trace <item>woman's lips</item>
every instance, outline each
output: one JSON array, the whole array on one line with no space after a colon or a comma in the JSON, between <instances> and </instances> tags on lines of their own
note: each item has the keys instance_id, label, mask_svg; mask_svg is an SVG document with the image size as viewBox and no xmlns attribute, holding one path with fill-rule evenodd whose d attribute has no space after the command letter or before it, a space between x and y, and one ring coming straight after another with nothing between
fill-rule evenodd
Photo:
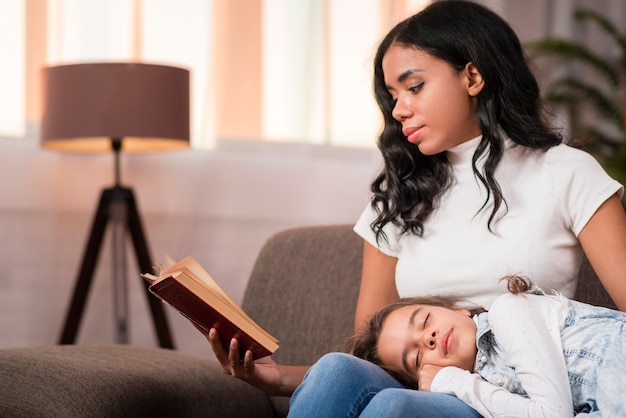
<instances>
[{"instance_id":1,"label":"woman's lips","mask_svg":"<svg viewBox=\"0 0 626 418\"><path fill-rule=\"evenodd\" d=\"M421 134L421 128L423 127L410 127L403 129L403 133L407 138L408 141L413 143L417 141L419 138Z\"/></svg>"}]
</instances>

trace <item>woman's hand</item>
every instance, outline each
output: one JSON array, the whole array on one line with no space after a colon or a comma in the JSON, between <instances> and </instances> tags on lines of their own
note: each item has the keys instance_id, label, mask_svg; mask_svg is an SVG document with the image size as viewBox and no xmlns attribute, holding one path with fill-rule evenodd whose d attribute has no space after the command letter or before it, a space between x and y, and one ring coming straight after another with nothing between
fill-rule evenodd
<instances>
[{"instance_id":1,"label":"woman's hand","mask_svg":"<svg viewBox=\"0 0 626 418\"><path fill-rule=\"evenodd\" d=\"M255 360L253 358L253 353L249 350L246 351L242 360L240 353L239 341L234 338L230 341L228 349L223 346L218 333L216 329L212 328L206 337L209 342L214 353L221 365L224 373L245 381L269 393L274 392L277 388L281 386L281 374L278 365L274 362L270 356Z\"/></svg>"},{"instance_id":2,"label":"woman's hand","mask_svg":"<svg viewBox=\"0 0 626 418\"><path fill-rule=\"evenodd\" d=\"M249 349L241 360L238 340L232 339L228 348L223 346L217 331L214 327L207 333L192 322L195 327L207 338L215 355L221 366L224 373L245 381L272 396L291 396L304 377L310 366L290 366L276 364L270 356L255 360L252 353Z\"/></svg>"},{"instance_id":3,"label":"woman's hand","mask_svg":"<svg viewBox=\"0 0 626 418\"><path fill-rule=\"evenodd\" d=\"M208 334L203 332L209 342L214 353L221 365L224 373L243 380L272 396L290 396L302 380L309 366L287 366L279 365L269 356L254 360L252 351L247 350L242 360L240 353L239 341L233 338L227 348L222 345L217 329L212 328Z\"/></svg>"}]
</instances>

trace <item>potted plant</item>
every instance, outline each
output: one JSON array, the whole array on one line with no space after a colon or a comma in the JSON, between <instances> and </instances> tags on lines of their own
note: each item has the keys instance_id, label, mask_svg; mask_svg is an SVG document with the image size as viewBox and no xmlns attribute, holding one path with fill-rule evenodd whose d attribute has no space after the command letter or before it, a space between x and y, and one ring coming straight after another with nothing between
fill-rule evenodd
<instances>
[{"instance_id":1,"label":"potted plant","mask_svg":"<svg viewBox=\"0 0 626 418\"><path fill-rule=\"evenodd\" d=\"M626 38L612 23L598 13L588 10L581 9L575 11L574 17L578 23L595 25L616 46L617 56L609 57L599 55L585 41L577 42L555 38L549 38L524 45L531 59L548 56L553 58L565 66L558 69L563 74L556 77L545 89L544 100L550 106L567 109L570 115L572 144L583 147L594 155L611 175L623 184L626 184L626 137L624 105L626 82ZM594 118L585 117L591 114Z\"/></svg>"}]
</instances>

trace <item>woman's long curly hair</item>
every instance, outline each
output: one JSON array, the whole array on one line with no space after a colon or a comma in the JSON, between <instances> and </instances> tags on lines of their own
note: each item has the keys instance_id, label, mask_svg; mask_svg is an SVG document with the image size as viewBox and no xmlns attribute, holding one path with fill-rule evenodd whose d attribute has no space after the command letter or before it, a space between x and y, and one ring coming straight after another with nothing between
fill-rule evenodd
<instances>
[{"instance_id":1,"label":"woman's long curly hair","mask_svg":"<svg viewBox=\"0 0 626 418\"><path fill-rule=\"evenodd\" d=\"M506 203L494 174L504 152L504 136L525 147L545 150L562 142L561 135L549 125L543 109L538 83L530 69L518 38L510 26L499 16L483 6L468 1L448 0L434 3L419 13L401 22L388 33L379 46L374 61L374 93L384 119L384 127L378 139L378 145L384 160L384 167L371 184L372 204L378 215L371 225L378 240L386 238L382 228L390 222L401 228L402 233L410 232L420 236L424 233L424 222L437 207L440 197L452 183L452 171L445 152L432 156L426 156L402 134L402 125L392 117L394 102L386 86L382 65L383 58L391 45L396 44L423 51L448 63L459 72L470 62L476 66L484 81L484 87L477 97L476 117L483 135L472 161L474 174L488 191L483 207L493 198L493 207L487 226L491 231L491 224L498 210ZM477 170L477 161L483 156L487 157L482 171Z\"/></svg>"}]
</instances>

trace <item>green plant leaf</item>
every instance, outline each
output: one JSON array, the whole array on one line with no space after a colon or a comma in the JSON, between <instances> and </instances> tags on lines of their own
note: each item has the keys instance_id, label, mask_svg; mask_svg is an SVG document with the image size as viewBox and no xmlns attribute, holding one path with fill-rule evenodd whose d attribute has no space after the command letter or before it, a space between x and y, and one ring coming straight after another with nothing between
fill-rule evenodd
<instances>
[{"instance_id":1,"label":"green plant leaf","mask_svg":"<svg viewBox=\"0 0 626 418\"><path fill-rule=\"evenodd\" d=\"M621 94L626 92L626 88L624 75L626 71L626 35L622 34L608 19L591 10L580 9L575 11L574 17L580 22L588 22L595 25L615 42L622 52L620 58L602 58L584 42L576 42L555 38L549 38L535 42L527 43L524 46L531 59L541 56L553 56L565 69L568 64L576 62L595 72L599 76L592 80L589 73L579 74L571 71L564 77L560 77L548 87L543 97L544 101L550 105L564 107L571 114L572 128L571 143L576 146L580 145L596 157L611 176L626 185L626 148L625 105ZM578 118L583 106L588 106L600 119L584 126L584 119Z\"/></svg>"},{"instance_id":2,"label":"green plant leaf","mask_svg":"<svg viewBox=\"0 0 626 418\"><path fill-rule=\"evenodd\" d=\"M605 158L611 158L618 154L619 148L624 141L619 137L612 136L601 131L594 127L587 127L583 134L582 139L585 144L585 148L590 149L594 154L603 156Z\"/></svg>"},{"instance_id":3,"label":"green plant leaf","mask_svg":"<svg viewBox=\"0 0 626 418\"><path fill-rule=\"evenodd\" d=\"M626 39L611 22L601 15L591 10L582 9L575 12L575 17L578 21L589 20L593 21L607 33L621 49L621 65L626 68Z\"/></svg>"},{"instance_id":4,"label":"green plant leaf","mask_svg":"<svg viewBox=\"0 0 626 418\"><path fill-rule=\"evenodd\" d=\"M600 117L609 121L617 128L620 133L626 134L622 118L623 112L623 106L619 97L611 97L596 87L574 78L565 78L554 83L545 98L546 102L557 103L578 103L588 101Z\"/></svg>"},{"instance_id":5,"label":"green plant leaf","mask_svg":"<svg viewBox=\"0 0 626 418\"><path fill-rule=\"evenodd\" d=\"M568 60L576 60L586 64L598 71L614 88L620 85L620 77L618 72L607 62L589 50L586 46L562 39L552 38L542 40L525 44L526 47L529 51L529 55L533 58L539 56L551 55Z\"/></svg>"}]
</instances>

